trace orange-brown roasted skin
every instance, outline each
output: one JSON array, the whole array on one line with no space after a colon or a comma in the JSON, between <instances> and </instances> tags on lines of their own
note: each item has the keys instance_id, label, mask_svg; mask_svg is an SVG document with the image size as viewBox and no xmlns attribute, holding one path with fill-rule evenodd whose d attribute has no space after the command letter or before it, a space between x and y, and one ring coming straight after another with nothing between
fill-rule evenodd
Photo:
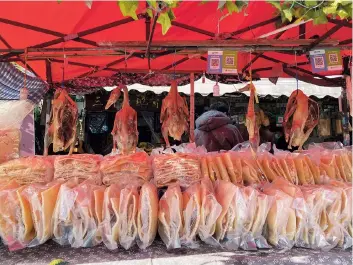
<instances>
[{"instance_id":1,"label":"orange-brown roasted skin","mask_svg":"<svg viewBox=\"0 0 353 265\"><path fill-rule=\"evenodd\" d=\"M250 96L248 105L248 109L246 117L246 126L248 131L250 144L251 144L252 148L256 149L258 146L260 141L259 132L259 125L256 121L255 105L254 100L255 102L255 88L252 83L249 86L250 92Z\"/></svg>"},{"instance_id":2,"label":"orange-brown roasted skin","mask_svg":"<svg viewBox=\"0 0 353 265\"><path fill-rule=\"evenodd\" d=\"M128 90L126 86L122 86L124 94L124 99L122 109L116 113L113 130L112 129L113 140L114 142L113 151L116 151L117 146L122 155L123 154L135 153L138 140L137 119L137 114L135 110L129 105L129 101ZM120 94L117 90L120 91L121 87L118 87L111 92L111 95L106 106L106 108L115 103L118 98Z\"/></svg>"},{"instance_id":3,"label":"orange-brown roasted skin","mask_svg":"<svg viewBox=\"0 0 353 265\"><path fill-rule=\"evenodd\" d=\"M77 107L75 103L70 97L66 90L62 89L58 89L55 93L53 102L52 103L52 107L51 114L48 131L46 132L45 141L45 155L49 154L48 153L48 148L51 142L53 143L53 151L55 152L64 151L70 147L69 154L72 154L74 148L76 137L76 126L78 115L78 111Z\"/></svg>"},{"instance_id":4,"label":"orange-brown roasted skin","mask_svg":"<svg viewBox=\"0 0 353 265\"><path fill-rule=\"evenodd\" d=\"M178 94L177 85L176 81L172 81L171 88L167 96L163 99L160 118L160 122L162 123L162 132L165 142L168 148L170 145L170 141L169 143L168 135L179 141L181 140L181 137L184 132L188 131L188 120L189 120L187 103L185 99Z\"/></svg>"},{"instance_id":5,"label":"orange-brown roasted skin","mask_svg":"<svg viewBox=\"0 0 353 265\"><path fill-rule=\"evenodd\" d=\"M300 151L303 145L308 138L315 127L318 123L319 115L319 107L317 103L309 98L300 90L295 90L297 91L293 91L289 99L286 107L286 111L284 117L283 127L284 127L286 141L288 142L288 148L290 149L294 146L298 146Z\"/></svg>"}]
</instances>

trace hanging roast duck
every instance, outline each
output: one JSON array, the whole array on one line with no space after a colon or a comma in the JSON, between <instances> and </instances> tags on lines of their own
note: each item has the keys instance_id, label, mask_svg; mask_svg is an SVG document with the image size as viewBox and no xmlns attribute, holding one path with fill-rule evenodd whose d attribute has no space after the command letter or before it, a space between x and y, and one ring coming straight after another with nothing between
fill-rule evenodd
<instances>
[{"instance_id":1,"label":"hanging roast duck","mask_svg":"<svg viewBox=\"0 0 353 265\"><path fill-rule=\"evenodd\" d=\"M189 114L186 99L180 96L177 89L177 84L174 79L171 84L170 90L167 96L163 99L160 118L160 122L162 123L162 132L167 148L171 145L168 138L168 134L176 140L180 141L182 134L188 130L188 126Z\"/></svg>"},{"instance_id":2,"label":"hanging roast duck","mask_svg":"<svg viewBox=\"0 0 353 265\"><path fill-rule=\"evenodd\" d=\"M318 123L319 117L319 107L318 103L309 98L299 89L292 92L288 100L284 117L284 121L283 124L286 142L288 142L288 148L290 149L294 146L298 146L300 151L303 145L309 137L311 133L315 127Z\"/></svg>"},{"instance_id":3,"label":"hanging roast duck","mask_svg":"<svg viewBox=\"0 0 353 265\"><path fill-rule=\"evenodd\" d=\"M45 138L45 146L44 154L47 155L48 153L48 148L51 143L53 143L53 152L65 151L70 147L69 154L72 154L76 140L76 125L78 117L78 111L77 107L75 103L70 97L66 90L62 89L57 89L54 95L54 98L52 102L52 108L50 116L49 127L46 133Z\"/></svg>"},{"instance_id":4,"label":"hanging roast duck","mask_svg":"<svg viewBox=\"0 0 353 265\"><path fill-rule=\"evenodd\" d=\"M117 146L120 153L124 154L135 153L138 141L137 114L135 110L129 105L129 98L127 86L121 85L111 92L110 97L106 105L105 109L107 109L117 101L120 96L122 88L124 94L124 98L121 110L116 113L113 130L112 129L113 141L113 151L115 153Z\"/></svg>"}]
</instances>

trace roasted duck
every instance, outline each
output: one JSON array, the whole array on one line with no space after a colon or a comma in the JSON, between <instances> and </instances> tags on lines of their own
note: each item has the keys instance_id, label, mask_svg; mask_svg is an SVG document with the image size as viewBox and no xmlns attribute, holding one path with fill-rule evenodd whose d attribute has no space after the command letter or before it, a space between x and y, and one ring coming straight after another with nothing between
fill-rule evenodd
<instances>
[{"instance_id":1,"label":"roasted duck","mask_svg":"<svg viewBox=\"0 0 353 265\"><path fill-rule=\"evenodd\" d=\"M126 86L121 85L112 91L109 99L106 106L106 110L108 108L117 101L120 95L120 90L123 89L124 94L124 98L121 110L116 113L113 130L112 131L113 139L114 143L113 148L113 152L115 152L117 147L120 153L124 154L135 153L138 140L137 119L137 114L135 110L129 105L129 99L128 90Z\"/></svg>"},{"instance_id":2,"label":"roasted duck","mask_svg":"<svg viewBox=\"0 0 353 265\"><path fill-rule=\"evenodd\" d=\"M160 118L160 122L162 123L162 132L167 148L171 145L168 138L168 134L176 140L180 141L183 133L188 131L188 126L189 114L186 99L180 96L177 89L177 85L176 81L172 81L171 88L167 96L163 99Z\"/></svg>"},{"instance_id":3,"label":"roasted duck","mask_svg":"<svg viewBox=\"0 0 353 265\"><path fill-rule=\"evenodd\" d=\"M76 139L76 131L77 127L76 125L78 117L78 111L77 107L75 103L70 97L66 90L62 89L57 89L54 95L54 98L52 102L52 109L50 117L49 127L46 133L45 140L45 146L44 154L47 155L48 153L48 148L51 142L53 143L53 152L65 151L70 147L69 155L73 152Z\"/></svg>"},{"instance_id":4,"label":"roasted duck","mask_svg":"<svg viewBox=\"0 0 353 265\"><path fill-rule=\"evenodd\" d=\"M301 90L297 90L292 92L287 104L283 124L286 141L288 142L288 148L290 149L294 146L298 146L300 151L303 145L308 138L315 127L318 123L319 117L319 107L317 103L311 99L306 96Z\"/></svg>"},{"instance_id":5,"label":"roasted duck","mask_svg":"<svg viewBox=\"0 0 353 265\"><path fill-rule=\"evenodd\" d=\"M256 150L260 142L259 131L259 125L256 118L255 107L255 88L253 84L252 83L249 85L250 95L248 106L248 111L246 117L246 125L248 132L249 136L249 140L252 148Z\"/></svg>"}]
</instances>

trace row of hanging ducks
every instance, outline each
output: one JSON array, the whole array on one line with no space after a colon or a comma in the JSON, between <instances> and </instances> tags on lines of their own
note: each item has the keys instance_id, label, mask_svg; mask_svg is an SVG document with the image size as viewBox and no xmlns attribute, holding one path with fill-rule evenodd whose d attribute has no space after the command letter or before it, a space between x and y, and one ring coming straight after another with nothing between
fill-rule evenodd
<instances>
[{"instance_id":1,"label":"row of hanging ducks","mask_svg":"<svg viewBox=\"0 0 353 265\"><path fill-rule=\"evenodd\" d=\"M289 147L296 146L300 149L308 138L319 120L319 107L317 103L309 98L300 90L294 90L287 103L283 124L285 137ZM65 90L60 89L56 91L52 106L51 117L46 136L46 151L49 144L53 142L53 148L54 152L70 149L69 153L72 153L76 138L76 124L78 112L76 105ZM116 103L123 91L124 97L122 107L116 114L112 132L114 143L113 148L113 152L117 151L122 154L135 153L138 142L137 115L135 110L130 106L129 101L128 88L124 85L118 85L111 93L105 108L106 109ZM186 99L179 95L176 81L172 81L170 90L167 96L163 99L160 118L162 125L162 134L167 147L171 146L168 137L169 136L180 142L182 134L188 131L189 127L189 112ZM249 140L252 148L256 149L260 142L259 129L261 125L264 125L264 114L262 110L258 108L258 101L255 86L251 82L240 91L250 91L250 95L247 114L246 115L246 125L249 135Z\"/></svg>"}]
</instances>

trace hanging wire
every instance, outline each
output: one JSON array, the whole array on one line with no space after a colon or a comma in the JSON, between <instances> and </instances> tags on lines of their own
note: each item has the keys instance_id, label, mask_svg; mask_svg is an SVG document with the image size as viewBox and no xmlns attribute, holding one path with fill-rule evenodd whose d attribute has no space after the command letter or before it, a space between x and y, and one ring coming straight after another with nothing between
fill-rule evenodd
<instances>
[{"instance_id":1,"label":"hanging wire","mask_svg":"<svg viewBox=\"0 0 353 265\"><path fill-rule=\"evenodd\" d=\"M299 88L298 77L298 72L297 57L297 53L295 50L295 60L296 74L296 80L297 94L298 95Z\"/></svg>"},{"instance_id":2,"label":"hanging wire","mask_svg":"<svg viewBox=\"0 0 353 265\"><path fill-rule=\"evenodd\" d=\"M175 65L176 57L176 52L177 54L176 50L177 49L175 49L173 61L173 67L174 73L173 80L175 80L176 76L176 63Z\"/></svg>"},{"instance_id":3,"label":"hanging wire","mask_svg":"<svg viewBox=\"0 0 353 265\"><path fill-rule=\"evenodd\" d=\"M27 69L27 62L28 50L29 49L25 48L25 52L24 65L24 70L25 68L24 75L24 88L26 88L27 74L26 75Z\"/></svg>"}]
</instances>

